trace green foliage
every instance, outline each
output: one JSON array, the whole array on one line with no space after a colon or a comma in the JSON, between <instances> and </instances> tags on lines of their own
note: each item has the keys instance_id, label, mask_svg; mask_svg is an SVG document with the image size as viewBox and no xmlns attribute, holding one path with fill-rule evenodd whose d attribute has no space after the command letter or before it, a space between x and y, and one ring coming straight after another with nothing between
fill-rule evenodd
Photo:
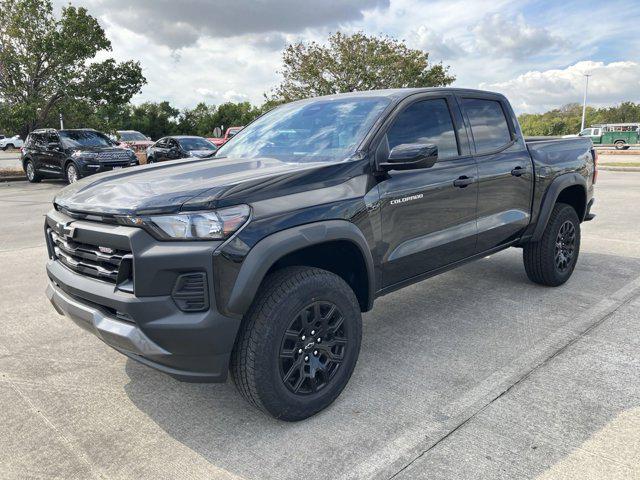
<instances>
[{"instance_id":1,"label":"green foliage","mask_svg":"<svg viewBox=\"0 0 640 480\"><path fill-rule=\"evenodd\" d=\"M381 37L369 36L361 32L349 35L338 32L329 36L328 45L324 45L314 42L289 45L283 53L283 82L267 96L269 100L277 102L286 102L302 98L345 92L390 88L444 86L451 84L456 78L449 74L449 67L441 64L431 65L428 61L428 52L407 47L405 43L386 36Z\"/></svg>"},{"instance_id":2,"label":"green foliage","mask_svg":"<svg viewBox=\"0 0 640 480\"><path fill-rule=\"evenodd\" d=\"M518 118L524 134L528 136L555 136L579 133L581 124L582 106L578 104L570 104L541 114L522 114ZM585 124L587 127L594 124L611 123L625 123L640 122L640 105L632 102L624 102L619 105L597 109L592 107L587 107Z\"/></svg>"},{"instance_id":3,"label":"green foliage","mask_svg":"<svg viewBox=\"0 0 640 480\"><path fill-rule=\"evenodd\" d=\"M133 95L138 92L146 81L137 62L116 63L112 58L99 62L94 61L96 54L111 50L111 45L99 23L83 7L65 6L57 18L54 14L51 0L0 0L0 111L10 113L0 117L0 128L9 131L16 131L24 135L33 129L45 125L65 107L93 111L93 115L98 115L101 108L108 106L113 109L127 104Z\"/></svg>"}]
</instances>

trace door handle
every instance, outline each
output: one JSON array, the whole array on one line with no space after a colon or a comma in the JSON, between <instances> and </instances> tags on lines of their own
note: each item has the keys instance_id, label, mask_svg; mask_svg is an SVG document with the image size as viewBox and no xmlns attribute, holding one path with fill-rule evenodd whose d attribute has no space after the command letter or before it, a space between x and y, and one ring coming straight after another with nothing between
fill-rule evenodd
<instances>
[{"instance_id":1,"label":"door handle","mask_svg":"<svg viewBox=\"0 0 640 480\"><path fill-rule=\"evenodd\" d=\"M519 166L517 166L511 170L511 175L516 177L520 177L522 175L526 173L526 171L523 167Z\"/></svg>"},{"instance_id":2,"label":"door handle","mask_svg":"<svg viewBox=\"0 0 640 480\"><path fill-rule=\"evenodd\" d=\"M472 177L464 176L460 176L458 179L454 180L453 184L455 187L464 188L473 183L474 183L474 179Z\"/></svg>"}]
</instances>

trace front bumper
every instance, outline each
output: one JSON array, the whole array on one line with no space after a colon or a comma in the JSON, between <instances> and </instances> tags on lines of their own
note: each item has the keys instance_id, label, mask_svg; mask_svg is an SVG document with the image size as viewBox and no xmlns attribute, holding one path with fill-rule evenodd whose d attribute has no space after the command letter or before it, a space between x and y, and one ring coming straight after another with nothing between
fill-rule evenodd
<instances>
[{"instance_id":1,"label":"front bumper","mask_svg":"<svg viewBox=\"0 0 640 480\"><path fill-rule=\"evenodd\" d=\"M47 264L47 273L50 281L47 290L47 296L56 310L112 347L131 358L184 381L205 382L221 382L226 380L230 355L241 320L223 315L216 308L213 287L213 252L220 242L158 242L141 229L73 219L53 210L47 217L46 228L62 223L75 229L74 238L79 241L122 248L130 244L134 275L132 288L97 278L93 278L73 270L56 257L49 240L50 259ZM209 304L203 311L187 312L180 309L172 294L180 274L194 271L206 273Z\"/></svg>"}]
</instances>

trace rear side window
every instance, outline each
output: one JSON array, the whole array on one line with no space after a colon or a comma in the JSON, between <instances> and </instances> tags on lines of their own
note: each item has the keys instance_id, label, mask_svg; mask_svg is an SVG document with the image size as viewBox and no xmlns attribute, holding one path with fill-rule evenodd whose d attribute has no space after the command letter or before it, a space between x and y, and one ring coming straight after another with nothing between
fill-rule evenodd
<instances>
[{"instance_id":1,"label":"rear side window","mask_svg":"<svg viewBox=\"0 0 640 480\"><path fill-rule=\"evenodd\" d=\"M493 151L502 147L511 142L511 133L503 110L500 102L493 100L469 98L462 98L462 104L463 108L466 113L469 120L477 153L483 153Z\"/></svg>"},{"instance_id":2,"label":"rear side window","mask_svg":"<svg viewBox=\"0 0 640 480\"><path fill-rule=\"evenodd\" d=\"M459 155L457 142L451 115L445 99L434 99L416 102L405 109L396 119L387 134L390 150L398 145L410 143L435 144L438 148L438 158L451 158Z\"/></svg>"}]
</instances>

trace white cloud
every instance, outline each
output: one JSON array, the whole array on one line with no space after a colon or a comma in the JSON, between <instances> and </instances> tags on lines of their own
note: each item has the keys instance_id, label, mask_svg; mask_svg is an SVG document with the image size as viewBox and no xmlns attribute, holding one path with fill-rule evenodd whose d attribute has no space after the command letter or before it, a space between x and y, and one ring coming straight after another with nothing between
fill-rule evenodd
<instances>
[{"instance_id":1,"label":"white cloud","mask_svg":"<svg viewBox=\"0 0 640 480\"><path fill-rule=\"evenodd\" d=\"M640 89L640 63L631 61L605 63L601 62L582 61L563 69L553 69L542 71L530 71L507 81L495 83L482 83L479 87L501 92L509 98L514 106L519 112L540 112L569 103L581 103L585 81L584 73L591 74L589 81L588 100L589 104L598 106L621 102L627 100L633 100L637 101Z\"/></svg>"},{"instance_id":2,"label":"white cloud","mask_svg":"<svg viewBox=\"0 0 640 480\"><path fill-rule=\"evenodd\" d=\"M523 56L543 54L552 49L557 53L558 49L568 48L568 41L552 33L544 27L538 27L527 24L522 14L509 17L500 13L486 14L481 22L471 29L474 35L477 48L480 52L506 56L517 59Z\"/></svg>"},{"instance_id":3,"label":"white cloud","mask_svg":"<svg viewBox=\"0 0 640 480\"><path fill-rule=\"evenodd\" d=\"M450 38L446 38L442 35L422 25L409 36L413 39L410 45L414 48L419 48L429 52L431 60L438 60L445 59L449 60L457 58L467 53L463 47L454 40Z\"/></svg>"},{"instance_id":4,"label":"white cloud","mask_svg":"<svg viewBox=\"0 0 640 480\"><path fill-rule=\"evenodd\" d=\"M563 4L539 1L493 0L489 3L466 0L362 0L307 2L296 0L245 1L222 0L214 5L208 0L186 0L178 2L166 0L70 0L75 4L87 6L91 14L98 17L113 45L112 55L119 60L138 59L149 82L133 102L168 100L178 108L191 107L201 101L218 104L233 99L261 104L266 93L280 81L281 51L287 44L299 41L325 41L329 32L364 32L371 35L386 35L405 40L410 47L428 50L431 61L442 61L457 78L455 86L477 88L501 89L513 99L519 111L538 111L572 101L581 101L581 76L573 84L565 78L578 63L595 59L605 62L607 83L600 93L596 74L592 79L594 101L609 105L624 100L639 101L637 89L618 88L615 78L627 85L627 67L610 67L625 64L619 60L636 59L640 46L640 37L620 28L618 18L609 18L610 6L591 0L564 0ZM640 10L633 8L635 0L618 0L616 11L623 11L628 25L640 20ZM53 0L60 6L69 0ZM594 18L598 18L597 28L592 27Z\"/></svg>"}]
</instances>

